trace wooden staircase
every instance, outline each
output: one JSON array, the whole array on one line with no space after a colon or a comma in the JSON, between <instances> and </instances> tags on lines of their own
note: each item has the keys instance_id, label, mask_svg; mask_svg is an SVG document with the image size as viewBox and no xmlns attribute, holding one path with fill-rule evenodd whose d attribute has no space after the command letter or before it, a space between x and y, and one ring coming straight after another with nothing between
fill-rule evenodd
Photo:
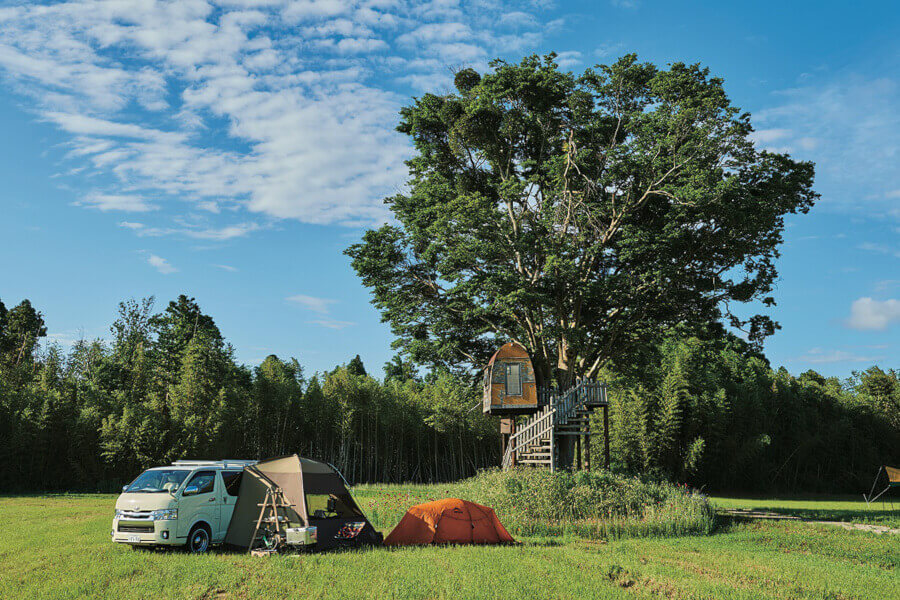
<instances>
[{"instance_id":1,"label":"wooden staircase","mask_svg":"<svg viewBox=\"0 0 900 600\"><path fill-rule=\"evenodd\" d=\"M577 436L589 443L590 429L590 416L597 407L604 407L604 430L607 434L606 452L608 464L608 405L606 390L606 384L582 381L560 395L554 390L542 390L542 396L547 398L546 406L530 417L509 438L502 462L503 470L518 465L545 466L555 471L560 465L559 450L563 436Z\"/></svg>"}]
</instances>

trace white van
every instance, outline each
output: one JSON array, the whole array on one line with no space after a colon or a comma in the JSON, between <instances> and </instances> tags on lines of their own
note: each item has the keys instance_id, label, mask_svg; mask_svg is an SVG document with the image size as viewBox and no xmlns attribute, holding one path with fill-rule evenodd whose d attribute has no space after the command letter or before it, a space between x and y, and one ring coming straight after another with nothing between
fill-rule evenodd
<instances>
[{"instance_id":1,"label":"white van","mask_svg":"<svg viewBox=\"0 0 900 600\"><path fill-rule=\"evenodd\" d=\"M156 546L185 546L192 552L206 552L211 545L220 543L224 540L236 502L244 467L258 462L245 460L193 461L175 461L171 466L153 468L144 472L130 484L123 487L123 492L117 499L111 535L113 542L128 544L135 548L144 548Z\"/></svg>"}]
</instances>

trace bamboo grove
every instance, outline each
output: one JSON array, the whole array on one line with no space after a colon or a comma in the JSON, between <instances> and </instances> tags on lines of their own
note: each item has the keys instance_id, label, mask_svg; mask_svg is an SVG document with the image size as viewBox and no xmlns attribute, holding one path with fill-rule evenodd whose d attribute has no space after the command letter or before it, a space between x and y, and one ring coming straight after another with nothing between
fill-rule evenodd
<instances>
[{"instance_id":1,"label":"bamboo grove","mask_svg":"<svg viewBox=\"0 0 900 600\"><path fill-rule=\"evenodd\" d=\"M385 365L383 380L368 376L359 356L329 372L307 376L298 361L269 356L254 368L238 364L214 321L191 299L182 295L156 314L152 300L122 302L108 341L79 341L68 351L42 341L46 334L42 314L26 300L7 310L0 301L0 491L66 490L114 491L144 468L183 458L259 458L294 452L335 464L351 482L429 482L461 479L500 462L498 424L472 408L479 397L471 382L446 373L419 374L413 365L398 358ZM762 355L718 326L705 331L674 332L662 343L646 349L641 358L600 374L610 384L612 467L616 471L687 483L709 490L858 492L869 483L878 465L900 463L900 383L897 372L872 367L843 382L809 371L795 378L782 368L774 371Z\"/></svg>"},{"instance_id":2,"label":"bamboo grove","mask_svg":"<svg viewBox=\"0 0 900 600\"><path fill-rule=\"evenodd\" d=\"M293 452L334 463L351 482L447 481L463 478L499 461L499 436L493 423L470 408L477 400L471 389L446 374L431 374L421 379L402 360L389 365L386 381L370 378L358 357L345 366L307 378L298 361L269 356L256 368L238 365L212 318L202 312L194 300L182 296L154 315L152 300L122 302L109 342L80 340L66 354L58 346L38 344L46 332L41 314L27 301L0 313L0 489L11 491L40 490L115 490L143 469L183 458L261 458Z\"/></svg>"}]
</instances>

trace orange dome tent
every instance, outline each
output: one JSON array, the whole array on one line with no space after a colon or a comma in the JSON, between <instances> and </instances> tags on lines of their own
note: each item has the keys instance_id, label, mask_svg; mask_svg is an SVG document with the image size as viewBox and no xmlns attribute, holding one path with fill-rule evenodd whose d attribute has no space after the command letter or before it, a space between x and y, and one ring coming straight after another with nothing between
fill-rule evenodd
<instances>
[{"instance_id":1,"label":"orange dome tent","mask_svg":"<svg viewBox=\"0 0 900 600\"><path fill-rule=\"evenodd\" d=\"M498 519L493 509L473 502L450 498L412 506L384 541L384 545L417 545L449 543L454 544L495 544L515 542Z\"/></svg>"}]
</instances>

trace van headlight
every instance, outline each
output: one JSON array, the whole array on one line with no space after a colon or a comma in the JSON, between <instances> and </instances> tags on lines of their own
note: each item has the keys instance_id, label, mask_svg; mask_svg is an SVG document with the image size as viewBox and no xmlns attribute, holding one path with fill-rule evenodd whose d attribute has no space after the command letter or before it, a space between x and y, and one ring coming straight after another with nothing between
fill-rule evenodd
<instances>
[{"instance_id":1,"label":"van headlight","mask_svg":"<svg viewBox=\"0 0 900 600\"><path fill-rule=\"evenodd\" d=\"M126 511L121 509L115 509L115 518L117 519L122 517Z\"/></svg>"},{"instance_id":2,"label":"van headlight","mask_svg":"<svg viewBox=\"0 0 900 600\"><path fill-rule=\"evenodd\" d=\"M177 509L163 509L161 510L156 510L152 511L151 516L152 520L177 520Z\"/></svg>"}]
</instances>

